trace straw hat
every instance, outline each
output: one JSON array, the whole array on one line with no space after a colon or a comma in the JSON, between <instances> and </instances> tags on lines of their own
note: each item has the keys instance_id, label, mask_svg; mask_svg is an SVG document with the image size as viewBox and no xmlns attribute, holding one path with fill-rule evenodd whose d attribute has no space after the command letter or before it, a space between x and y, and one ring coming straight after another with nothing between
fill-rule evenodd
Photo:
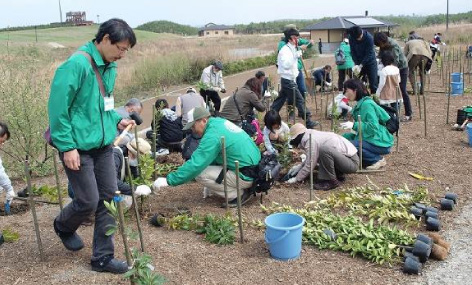
<instances>
[{"instance_id":1,"label":"straw hat","mask_svg":"<svg viewBox=\"0 0 472 285\"><path fill-rule=\"evenodd\" d=\"M306 132L307 129L303 124L299 123L295 123L290 129L290 136L293 140L294 139L299 135Z\"/></svg>"},{"instance_id":2,"label":"straw hat","mask_svg":"<svg viewBox=\"0 0 472 285\"><path fill-rule=\"evenodd\" d=\"M141 154L150 154L151 148L150 144L145 140L142 138L138 138L138 145L140 153ZM135 155L137 154L136 139L133 139L133 140L126 145L126 146L131 153Z\"/></svg>"}]
</instances>

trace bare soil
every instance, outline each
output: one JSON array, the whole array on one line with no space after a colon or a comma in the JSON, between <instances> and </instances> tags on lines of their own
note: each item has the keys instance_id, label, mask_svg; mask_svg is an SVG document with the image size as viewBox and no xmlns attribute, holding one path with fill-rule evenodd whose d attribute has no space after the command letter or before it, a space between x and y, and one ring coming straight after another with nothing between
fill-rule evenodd
<instances>
[{"instance_id":1,"label":"bare soil","mask_svg":"<svg viewBox=\"0 0 472 285\"><path fill-rule=\"evenodd\" d=\"M394 147L391 154L387 156L386 172L368 175L370 179L379 186L402 187L406 183L411 189L418 185L427 186L433 198L437 200L444 196L446 187L459 195L459 203L453 211L440 213L442 227L440 232L453 246L452 254L446 262L428 261L423 271L423 275L411 276L402 273L400 264L391 267L378 265L359 258L353 258L345 253L319 249L305 244L299 259L286 262L271 259L264 238L264 231L251 227L245 227L245 242L227 246L218 246L204 242L203 237L191 232L170 230L151 226L145 220L143 228L146 251L152 255L156 271L165 276L171 284L408 284L441 283L433 273L449 262L456 262L451 270L443 270L443 281L453 280L458 271L465 276L470 276L470 267L464 273L460 262L468 262L465 257L455 261L455 254L459 254L458 250L470 250L470 241L465 247L463 242L470 237L470 210L466 212L468 216L459 218L464 209L470 206L472 180L469 167L472 156L471 148L467 144L467 133L451 130L451 124L455 124L456 110L464 105L470 104L471 94L451 98L450 125L446 125L446 103L445 88L436 70L432 72L431 85L426 88L427 114L427 137L424 133L424 121L420 119L415 96L411 96L414 112L414 121L402 124L398 142L399 148ZM82 227L77 231L84 238L85 248L78 252L68 252L53 232L52 221L59 211L59 207L54 205L39 205L37 209L43 247L46 261L40 261L32 220L30 212L0 218L0 229L9 228L20 233L19 241L0 245L0 258L1 262L0 279L2 284L112 284L128 284L121 276L92 272L89 264L92 244L93 227ZM223 200L214 196L203 200L202 186L194 182L181 186L164 189L147 200L144 206L146 218L166 209L187 208L193 213L211 213L223 215L226 210L219 208ZM275 186L263 200L264 206L276 202L301 208L309 199L309 187L307 183L288 187L282 184ZM254 200L242 208L245 220L264 219L265 215L261 213L258 200ZM342 187L350 187L367 184L367 174L354 174L349 176ZM226 78L227 86L241 86L255 71ZM419 181L408 175L409 171L433 177L434 181ZM116 257L124 259L122 240L116 237ZM321 110L317 110L315 119L322 121L324 130L330 129L330 121L324 120ZM332 61L332 56L316 59L315 67ZM329 192L315 191L313 195L317 198L327 197ZM311 110L315 110L314 102L310 99L307 104ZM54 185L54 178L42 182ZM426 231L423 227L411 231L416 232ZM23 183L18 183L16 189L21 189ZM139 244L133 241L133 247L138 248ZM465 75L466 85L470 83ZM273 68L267 70L274 74ZM237 210L231 210L235 216Z\"/></svg>"}]
</instances>

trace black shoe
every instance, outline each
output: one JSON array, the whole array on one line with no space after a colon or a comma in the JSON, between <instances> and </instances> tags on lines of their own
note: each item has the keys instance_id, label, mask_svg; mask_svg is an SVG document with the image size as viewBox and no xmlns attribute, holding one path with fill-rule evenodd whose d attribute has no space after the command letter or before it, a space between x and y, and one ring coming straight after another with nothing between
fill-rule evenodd
<instances>
[{"instance_id":1,"label":"black shoe","mask_svg":"<svg viewBox=\"0 0 472 285\"><path fill-rule=\"evenodd\" d=\"M313 187L317 190L323 190L325 191L334 189L341 185L339 181L335 179L336 180L322 180L314 184Z\"/></svg>"},{"instance_id":2,"label":"black shoe","mask_svg":"<svg viewBox=\"0 0 472 285\"><path fill-rule=\"evenodd\" d=\"M113 256L109 255L111 256L106 256L100 259L101 260L93 261L91 262L92 270L98 272L108 272L116 274L121 274L126 273L129 269L127 263L124 261L120 261L116 259Z\"/></svg>"},{"instance_id":3,"label":"black shoe","mask_svg":"<svg viewBox=\"0 0 472 285\"><path fill-rule=\"evenodd\" d=\"M315 121L307 120L306 125L307 129L312 129L320 124L318 121Z\"/></svg>"},{"instance_id":4,"label":"black shoe","mask_svg":"<svg viewBox=\"0 0 472 285\"><path fill-rule=\"evenodd\" d=\"M248 191L244 191L243 195L241 197L241 206L242 206L252 199L253 196L255 196ZM235 198L227 203L229 208L233 208L237 207L237 198ZM222 206L222 208L226 208L226 203L223 203Z\"/></svg>"},{"instance_id":5,"label":"black shoe","mask_svg":"<svg viewBox=\"0 0 472 285\"><path fill-rule=\"evenodd\" d=\"M76 232L72 233L63 232L57 229L56 225L56 221L55 219L53 224L55 232L55 233L59 236L66 249L73 251L77 251L83 248L84 246L83 242L79 235Z\"/></svg>"}]
</instances>

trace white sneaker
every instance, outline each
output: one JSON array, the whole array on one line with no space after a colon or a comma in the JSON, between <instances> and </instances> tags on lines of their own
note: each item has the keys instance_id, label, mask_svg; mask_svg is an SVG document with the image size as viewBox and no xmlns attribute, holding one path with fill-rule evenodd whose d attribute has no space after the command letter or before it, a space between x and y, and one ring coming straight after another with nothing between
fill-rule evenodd
<instances>
[{"instance_id":1,"label":"white sneaker","mask_svg":"<svg viewBox=\"0 0 472 285\"><path fill-rule=\"evenodd\" d=\"M386 162L385 158L382 158L382 159L378 161L372 165L371 165L365 168L368 170L377 170L381 168L382 167L386 166Z\"/></svg>"},{"instance_id":2,"label":"white sneaker","mask_svg":"<svg viewBox=\"0 0 472 285\"><path fill-rule=\"evenodd\" d=\"M208 187L204 187L203 190L203 198L206 199L208 197L212 196L212 192Z\"/></svg>"},{"instance_id":3,"label":"white sneaker","mask_svg":"<svg viewBox=\"0 0 472 285\"><path fill-rule=\"evenodd\" d=\"M170 153L168 149L166 148L161 148L157 150L155 154L156 156L160 156L167 155Z\"/></svg>"}]
</instances>

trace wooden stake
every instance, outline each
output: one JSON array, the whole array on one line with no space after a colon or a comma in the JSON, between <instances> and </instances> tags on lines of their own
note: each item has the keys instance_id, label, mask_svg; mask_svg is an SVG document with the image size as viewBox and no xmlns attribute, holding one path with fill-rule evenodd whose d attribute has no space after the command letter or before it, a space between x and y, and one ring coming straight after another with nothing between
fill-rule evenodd
<instances>
[{"instance_id":1,"label":"wooden stake","mask_svg":"<svg viewBox=\"0 0 472 285\"><path fill-rule=\"evenodd\" d=\"M398 100L400 91L400 87L398 86L397 85L396 90L396 107L395 109L397 118L399 119L399 112L398 108L399 102ZM399 128L396 133L397 141L396 147L396 151L399 152Z\"/></svg>"},{"instance_id":2,"label":"wooden stake","mask_svg":"<svg viewBox=\"0 0 472 285\"><path fill-rule=\"evenodd\" d=\"M124 221L124 216L122 206L122 202L120 198L120 201L116 202L118 212L119 224L120 233L121 233L124 245L126 259L127 261L128 267L132 267L132 262L128 244L127 237L125 232ZM116 191L115 193L118 197L122 198L121 195L120 191Z\"/></svg>"},{"instance_id":3,"label":"wooden stake","mask_svg":"<svg viewBox=\"0 0 472 285\"><path fill-rule=\"evenodd\" d=\"M31 185L30 169L29 166L28 155L25 160L25 171L27 186L27 190L29 194L29 204L30 206L33 219L34 227L36 235L36 239L40 255L40 259L43 263L45 260L45 258L42 245L38 220L35 207L35 202L33 198L33 191Z\"/></svg>"},{"instance_id":4,"label":"wooden stake","mask_svg":"<svg viewBox=\"0 0 472 285\"><path fill-rule=\"evenodd\" d=\"M221 144L223 160L223 166L224 178L223 182L224 187L225 203L226 209L228 212L229 208L228 202L227 183L227 174L226 176L227 170L227 157L226 152L225 137L223 136L221 136Z\"/></svg>"},{"instance_id":5,"label":"wooden stake","mask_svg":"<svg viewBox=\"0 0 472 285\"><path fill-rule=\"evenodd\" d=\"M142 173L140 167L140 154L139 147L138 134L137 127L134 128L136 146L136 150L137 168L138 176L142 178ZM141 196L140 199L141 200L140 209L141 214L143 214L144 198L144 196ZM137 206L136 204L135 207Z\"/></svg>"},{"instance_id":6,"label":"wooden stake","mask_svg":"<svg viewBox=\"0 0 472 285\"><path fill-rule=\"evenodd\" d=\"M448 80L448 84L447 101L446 118L446 125L449 124L449 117L450 105L451 89L451 75L449 72Z\"/></svg>"},{"instance_id":7,"label":"wooden stake","mask_svg":"<svg viewBox=\"0 0 472 285\"><path fill-rule=\"evenodd\" d=\"M314 180L312 161L312 135L310 132L309 137L309 156L310 174L310 181L309 198L310 200L308 201L312 201L312 195Z\"/></svg>"},{"instance_id":8,"label":"wooden stake","mask_svg":"<svg viewBox=\"0 0 472 285\"><path fill-rule=\"evenodd\" d=\"M362 170L363 160L363 149L362 128L362 124L361 117L362 116L358 115L358 125L359 149L359 158L360 156L359 170Z\"/></svg>"},{"instance_id":9,"label":"wooden stake","mask_svg":"<svg viewBox=\"0 0 472 285\"><path fill-rule=\"evenodd\" d=\"M55 174L56 186L57 190L60 209L62 212L63 208L63 205L61 189L60 184L58 173L57 158L56 159L57 151L54 147L53 152L53 158L54 170Z\"/></svg>"},{"instance_id":10,"label":"wooden stake","mask_svg":"<svg viewBox=\"0 0 472 285\"><path fill-rule=\"evenodd\" d=\"M127 169L128 175L128 179L131 190L131 195L134 208L136 217L137 226L141 247L141 251L145 253L145 248L143 240L143 236L141 227L141 223L140 216L138 211L134 188L133 178L132 176L130 167L129 162L129 158L125 156L125 162Z\"/></svg>"},{"instance_id":11,"label":"wooden stake","mask_svg":"<svg viewBox=\"0 0 472 285\"><path fill-rule=\"evenodd\" d=\"M239 181L239 161L236 160L235 163L236 184L237 196L238 216L238 221L240 233L240 239L241 243L244 243L244 237L242 220L241 209L241 199Z\"/></svg>"}]
</instances>

